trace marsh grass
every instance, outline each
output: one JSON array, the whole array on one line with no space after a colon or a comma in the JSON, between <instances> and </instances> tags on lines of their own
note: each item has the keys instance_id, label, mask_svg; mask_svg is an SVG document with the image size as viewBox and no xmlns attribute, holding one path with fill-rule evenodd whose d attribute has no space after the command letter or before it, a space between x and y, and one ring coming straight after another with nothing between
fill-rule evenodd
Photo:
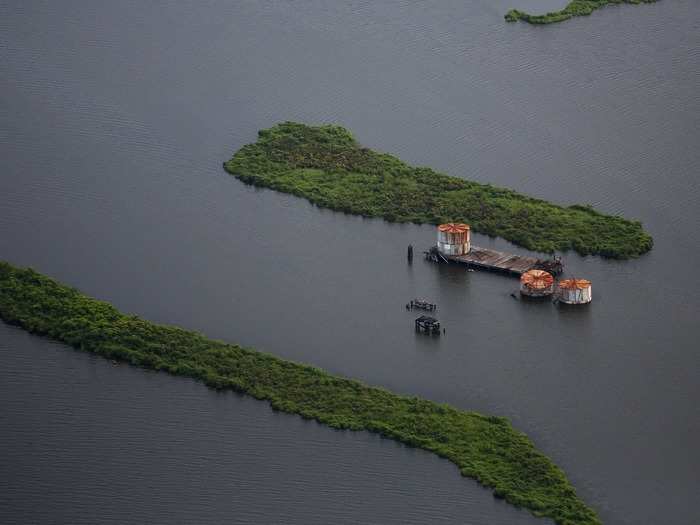
<instances>
[{"instance_id":1,"label":"marsh grass","mask_svg":"<svg viewBox=\"0 0 700 525\"><path fill-rule=\"evenodd\" d=\"M547 13L543 15L533 15L512 8L504 17L509 22L514 22L522 20L532 24L549 24L564 21L576 16L588 16L594 11L608 5L627 3L625 4L632 4L653 3L658 0L572 0L565 8L559 11Z\"/></svg>"},{"instance_id":2,"label":"marsh grass","mask_svg":"<svg viewBox=\"0 0 700 525\"><path fill-rule=\"evenodd\" d=\"M482 184L438 173L427 167L411 167L391 155L376 152L359 145L347 130L339 126L310 126L289 121L259 132L257 143L244 146L223 166L227 171L246 183L304 197L318 206L367 217L381 217L389 221L437 224L447 222L468 222L474 231L503 238L530 250L548 253L573 250L583 255L597 255L620 259L636 257L652 249L652 237L643 230L640 222L600 213L589 206L579 205L564 207L487 184Z\"/></svg>"},{"instance_id":3,"label":"marsh grass","mask_svg":"<svg viewBox=\"0 0 700 525\"><path fill-rule=\"evenodd\" d=\"M280 359L270 355L207 338L200 334L174 327L155 324L131 315L125 315L107 303L90 298L73 289L30 269L21 269L0 261L0 316L5 322L19 326L32 333L66 343L76 349L145 368L196 379L215 389L229 389L269 402L273 409L312 419L336 429L373 432L408 445L430 451L454 463L461 473L492 489L494 496L528 509L537 516L548 516L563 525L600 524L596 514L581 501L561 470L539 451L525 435L514 429L506 419L469 412L416 397L403 396L353 380L329 374L317 368Z\"/></svg>"}]
</instances>

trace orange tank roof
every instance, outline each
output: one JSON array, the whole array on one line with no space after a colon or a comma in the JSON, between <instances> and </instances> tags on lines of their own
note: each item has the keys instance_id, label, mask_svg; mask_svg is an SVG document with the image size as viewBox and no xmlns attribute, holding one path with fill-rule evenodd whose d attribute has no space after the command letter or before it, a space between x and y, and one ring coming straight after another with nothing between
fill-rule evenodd
<instances>
[{"instance_id":1,"label":"orange tank roof","mask_svg":"<svg viewBox=\"0 0 700 525\"><path fill-rule=\"evenodd\" d=\"M521 277L521 283L530 288L537 289L544 289L553 285L554 277L548 272L536 269L534 270L530 270L524 273Z\"/></svg>"},{"instance_id":2,"label":"orange tank roof","mask_svg":"<svg viewBox=\"0 0 700 525\"><path fill-rule=\"evenodd\" d=\"M590 287L592 283L588 280L582 279L567 279L559 282L559 287L565 289L585 289Z\"/></svg>"},{"instance_id":3,"label":"orange tank roof","mask_svg":"<svg viewBox=\"0 0 700 525\"><path fill-rule=\"evenodd\" d=\"M470 230L470 226L466 224L462 223L445 223L447 224L442 224L438 226L440 232L456 234L457 233L465 233Z\"/></svg>"}]
</instances>

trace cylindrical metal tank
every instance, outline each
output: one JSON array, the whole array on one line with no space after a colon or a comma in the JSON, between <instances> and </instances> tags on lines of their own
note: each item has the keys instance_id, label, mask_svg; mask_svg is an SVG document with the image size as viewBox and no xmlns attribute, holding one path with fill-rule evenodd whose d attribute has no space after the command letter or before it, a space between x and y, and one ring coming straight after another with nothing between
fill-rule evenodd
<instances>
[{"instance_id":1,"label":"cylindrical metal tank","mask_svg":"<svg viewBox=\"0 0 700 525\"><path fill-rule=\"evenodd\" d=\"M462 223L446 223L438 226L437 245L438 250L443 254L453 256L467 254L470 250L470 226Z\"/></svg>"},{"instance_id":2,"label":"cylindrical metal tank","mask_svg":"<svg viewBox=\"0 0 700 525\"><path fill-rule=\"evenodd\" d=\"M590 281L583 279L567 279L559 282L558 289L558 300L567 304L583 304L591 302L592 298L592 286Z\"/></svg>"},{"instance_id":3,"label":"cylindrical metal tank","mask_svg":"<svg viewBox=\"0 0 700 525\"><path fill-rule=\"evenodd\" d=\"M520 293L525 296L532 297L544 297L552 295L554 288L554 278L549 272L542 270L534 269L526 272L520 277Z\"/></svg>"}]
</instances>

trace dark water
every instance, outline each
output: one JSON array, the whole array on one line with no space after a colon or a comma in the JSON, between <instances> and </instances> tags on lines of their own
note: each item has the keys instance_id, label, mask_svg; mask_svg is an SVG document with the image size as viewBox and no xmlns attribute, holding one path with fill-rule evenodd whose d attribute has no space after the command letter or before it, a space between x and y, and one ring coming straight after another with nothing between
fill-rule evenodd
<instances>
[{"instance_id":1,"label":"dark water","mask_svg":"<svg viewBox=\"0 0 700 525\"><path fill-rule=\"evenodd\" d=\"M697 291L700 106L700 4L690 0L666 0L650 6L608 8L589 17L546 28L501 22L512 1L390 2L110 2L0 2L0 258L37 269L147 319L186 327L389 388L509 418L565 470L583 498L612 524L698 523L700 408ZM444 460L362 433L336 432L298 418L272 413L265 404L228 394L216 394L196 383L110 364L0 325L0 521L4 523L541 523L529 515L498 502ZM595 303L580 311L517 302L510 297L517 280L405 260L405 245L428 246L435 236L431 227L392 225L320 210L294 197L248 188L222 172L220 163L263 128L286 119L344 124L366 145L451 174L502 185L562 203L590 203L607 212L639 218L656 239L653 253L626 263L566 255L568 273L593 280ZM417 294L435 300L448 334L438 340L415 337L404 302ZM528 0L518 7L544 11L558 7L557 2ZM476 237L476 243L521 252L507 243Z\"/></svg>"}]
</instances>

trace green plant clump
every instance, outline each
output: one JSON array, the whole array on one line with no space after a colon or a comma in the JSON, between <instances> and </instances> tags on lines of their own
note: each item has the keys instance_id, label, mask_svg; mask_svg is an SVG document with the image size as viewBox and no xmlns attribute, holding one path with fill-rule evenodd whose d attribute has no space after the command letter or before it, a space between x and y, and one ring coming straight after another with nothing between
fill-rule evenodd
<instances>
[{"instance_id":1,"label":"green plant clump","mask_svg":"<svg viewBox=\"0 0 700 525\"><path fill-rule=\"evenodd\" d=\"M563 207L505 189L445 175L424 167L411 167L391 155L376 152L360 146L346 129L333 125L315 126L287 122L259 132L257 143L244 146L223 166L227 171L246 183L300 196L319 206L367 217L382 217L388 221L438 224L448 222L468 222L473 230L492 236L499 236L528 249L547 253L574 250L583 255L594 254L620 259L639 256L652 248L652 238L643 229L640 222L599 213L589 206L578 205Z\"/></svg>"},{"instance_id":2,"label":"green plant clump","mask_svg":"<svg viewBox=\"0 0 700 525\"><path fill-rule=\"evenodd\" d=\"M174 327L158 325L131 315L122 314L110 304L93 299L30 269L20 269L0 260L0 316L5 322L19 326L30 332L61 341L77 349L146 368L194 378L216 389L230 389L270 402L273 409L300 415L337 429L366 430L409 445L430 451L456 464L463 475L473 478L513 505L527 508L537 516L550 517L560 524L600 524L596 514L581 501L561 470L534 447L530 440L503 418L485 416L414 397L405 397L349 379L331 375L317 368L280 359L264 353L209 339L197 333Z\"/></svg>"},{"instance_id":3,"label":"green plant clump","mask_svg":"<svg viewBox=\"0 0 700 525\"><path fill-rule=\"evenodd\" d=\"M632 4L653 3L658 0L572 0L565 8L559 11L547 13L543 15L533 15L512 8L504 17L506 21L511 22L522 20L532 24L548 24L560 22L576 16L588 16L594 11L607 5L614 4Z\"/></svg>"}]
</instances>

